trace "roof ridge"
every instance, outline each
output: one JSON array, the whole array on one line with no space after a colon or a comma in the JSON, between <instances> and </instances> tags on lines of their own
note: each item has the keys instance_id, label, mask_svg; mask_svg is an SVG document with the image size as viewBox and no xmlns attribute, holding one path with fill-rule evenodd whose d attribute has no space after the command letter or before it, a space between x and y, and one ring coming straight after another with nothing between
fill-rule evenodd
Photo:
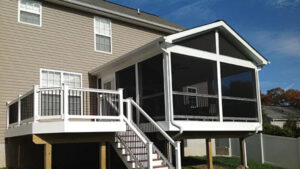
<instances>
[{"instance_id":1,"label":"roof ridge","mask_svg":"<svg viewBox=\"0 0 300 169\"><path fill-rule=\"evenodd\" d=\"M134 10L138 11L137 10L139 9L140 11L140 12L151 15L161 18L163 18L161 16L148 12L141 10L140 8L135 8L128 6L124 5L109 1L105 0L102 1L104 1L108 3L109 3L123 7Z\"/></svg>"}]
</instances>

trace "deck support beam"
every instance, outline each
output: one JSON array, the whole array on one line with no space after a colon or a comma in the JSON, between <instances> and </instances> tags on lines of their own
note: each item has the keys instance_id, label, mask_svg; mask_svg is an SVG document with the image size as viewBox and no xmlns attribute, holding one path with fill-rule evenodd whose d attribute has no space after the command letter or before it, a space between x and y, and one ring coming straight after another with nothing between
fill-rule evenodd
<instances>
[{"instance_id":1,"label":"deck support beam","mask_svg":"<svg viewBox=\"0 0 300 169\"><path fill-rule=\"evenodd\" d=\"M211 138L206 138L206 147L207 161L207 168L209 169L213 169L213 164L212 151Z\"/></svg>"},{"instance_id":2,"label":"deck support beam","mask_svg":"<svg viewBox=\"0 0 300 169\"><path fill-rule=\"evenodd\" d=\"M48 143L46 144L44 144L44 169L51 169L52 167L52 145Z\"/></svg>"},{"instance_id":3,"label":"deck support beam","mask_svg":"<svg viewBox=\"0 0 300 169\"><path fill-rule=\"evenodd\" d=\"M106 169L106 146L105 142L101 142L99 145L99 169Z\"/></svg>"},{"instance_id":4,"label":"deck support beam","mask_svg":"<svg viewBox=\"0 0 300 169\"><path fill-rule=\"evenodd\" d=\"M38 135L32 135L32 140L35 144L39 144L44 146L44 169L52 169L52 144L47 141L47 140L43 138Z\"/></svg>"},{"instance_id":5,"label":"deck support beam","mask_svg":"<svg viewBox=\"0 0 300 169\"><path fill-rule=\"evenodd\" d=\"M246 147L245 139L246 138L242 137L239 139L240 145L240 151L241 155L240 153L241 160L241 164L243 169L247 169L248 168L247 163Z\"/></svg>"},{"instance_id":6,"label":"deck support beam","mask_svg":"<svg viewBox=\"0 0 300 169\"><path fill-rule=\"evenodd\" d=\"M21 167L21 143L19 143L18 146L18 157L17 161L18 159L17 164L17 168L20 169Z\"/></svg>"}]
</instances>

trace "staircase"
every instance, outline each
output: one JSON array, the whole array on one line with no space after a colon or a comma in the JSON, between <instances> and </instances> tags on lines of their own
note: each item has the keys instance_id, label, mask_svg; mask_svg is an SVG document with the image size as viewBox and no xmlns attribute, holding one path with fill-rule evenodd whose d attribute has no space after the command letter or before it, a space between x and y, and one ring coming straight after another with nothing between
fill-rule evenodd
<instances>
[{"instance_id":1,"label":"staircase","mask_svg":"<svg viewBox=\"0 0 300 169\"><path fill-rule=\"evenodd\" d=\"M175 141L141 108L131 99L125 99L124 101L127 105L127 117L123 117L126 124L126 131L116 133L115 139L115 143L113 143L113 147L121 159L128 169L175 169L172 163L171 154L168 159L161 152L153 143L144 133L144 130L146 124L149 131L149 128L155 129L156 132L160 132L170 144L170 145L174 147L176 159L176 169L181 169L180 148L180 143ZM139 122L138 125L131 119L132 115L132 107L136 108L139 115L143 117L143 128Z\"/></svg>"}]
</instances>

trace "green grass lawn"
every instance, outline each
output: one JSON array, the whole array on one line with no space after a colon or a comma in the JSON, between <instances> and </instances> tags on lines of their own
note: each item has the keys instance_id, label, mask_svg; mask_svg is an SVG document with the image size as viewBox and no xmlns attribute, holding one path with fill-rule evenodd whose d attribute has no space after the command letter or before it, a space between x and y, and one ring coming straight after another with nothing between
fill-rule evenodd
<instances>
[{"instance_id":1,"label":"green grass lawn","mask_svg":"<svg viewBox=\"0 0 300 169\"><path fill-rule=\"evenodd\" d=\"M214 157L213 160L214 165L217 165L224 168L229 169L236 169L240 164L240 160L239 158L231 157ZM186 157L183 159L182 166L183 164L183 169L195 169L195 167L191 167L197 165L206 164L206 157ZM250 161L248 161L248 165L250 169L282 169L284 168L277 167L270 165L266 164L262 164L258 162Z\"/></svg>"}]
</instances>

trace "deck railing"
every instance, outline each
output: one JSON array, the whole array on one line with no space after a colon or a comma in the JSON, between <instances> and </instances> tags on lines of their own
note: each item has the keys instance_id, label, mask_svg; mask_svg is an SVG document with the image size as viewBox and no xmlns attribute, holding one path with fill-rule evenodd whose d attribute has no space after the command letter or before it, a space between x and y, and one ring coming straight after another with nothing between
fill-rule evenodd
<instances>
[{"instance_id":1,"label":"deck railing","mask_svg":"<svg viewBox=\"0 0 300 169\"><path fill-rule=\"evenodd\" d=\"M122 120L123 112L123 89L115 90L92 89L88 88L70 88L65 85L61 87L41 88L36 84L32 89L12 101L7 103L7 128L9 128L38 121L50 120L79 121L85 121L89 120L96 121L118 121Z\"/></svg>"}]
</instances>

